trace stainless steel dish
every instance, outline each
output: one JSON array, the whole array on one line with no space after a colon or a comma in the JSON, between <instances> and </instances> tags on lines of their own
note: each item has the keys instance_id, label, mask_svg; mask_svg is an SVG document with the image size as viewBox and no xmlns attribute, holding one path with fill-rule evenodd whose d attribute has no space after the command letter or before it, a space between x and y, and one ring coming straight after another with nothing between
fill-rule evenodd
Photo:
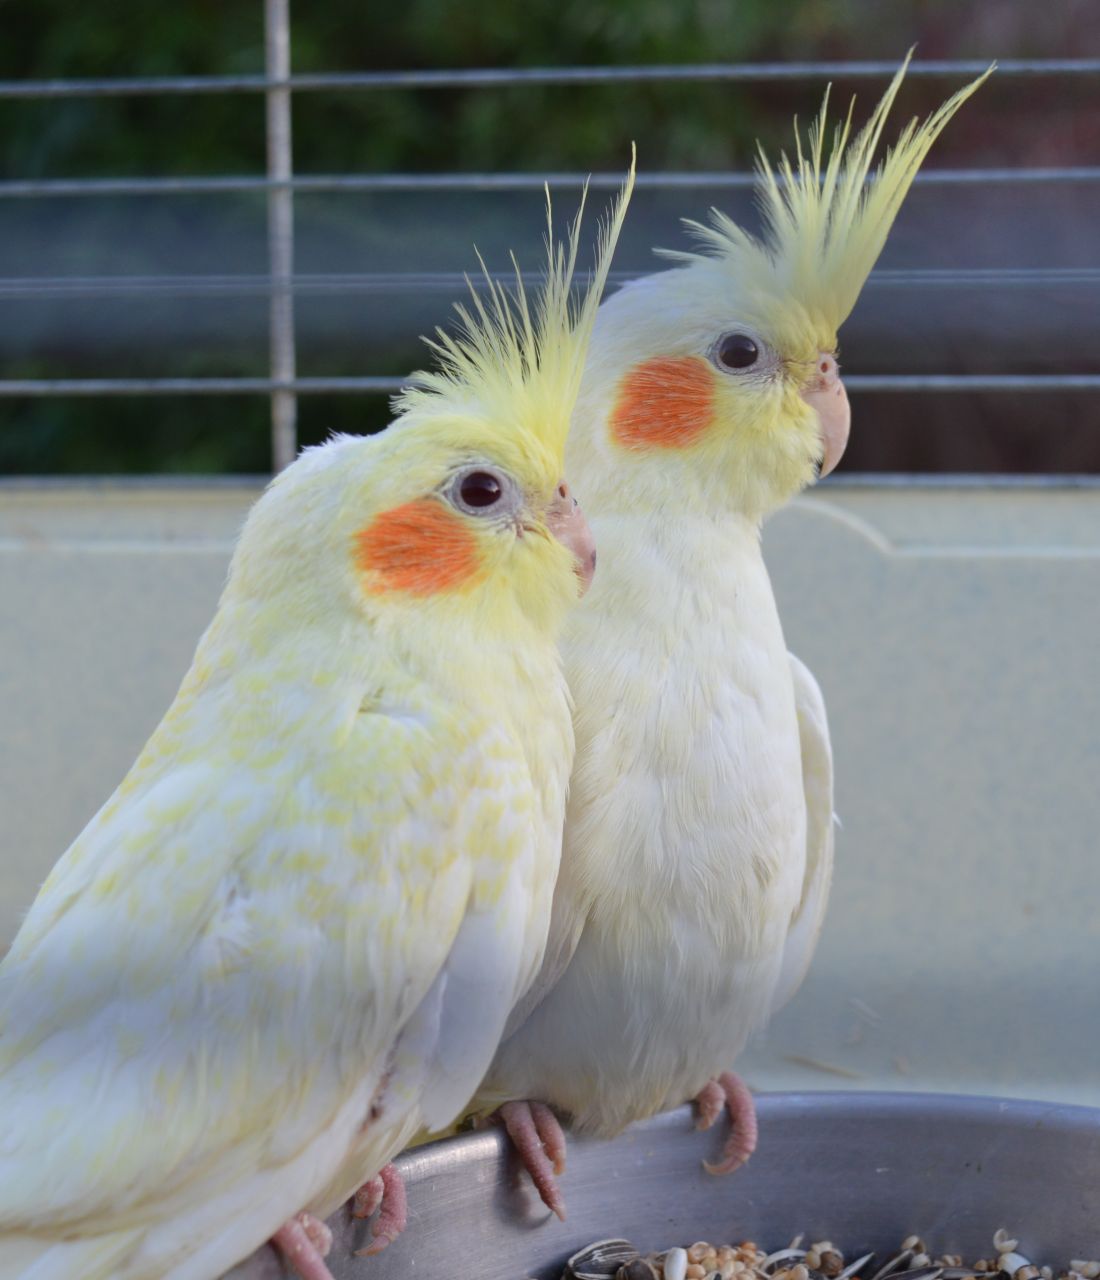
<instances>
[{"instance_id":1,"label":"stainless steel dish","mask_svg":"<svg viewBox=\"0 0 1100 1280\"><path fill-rule=\"evenodd\" d=\"M563 1184L570 1216L564 1224L547 1214L497 1132L470 1134L414 1150L398 1162L408 1186L410 1211L408 1231L376 1258L356 1258L353 1251L369 1242L364 1226L339 1213L332 1221L336 1240L329 1262L336 1280L393 1280L410 1275L452 1280L555 1280L570 1253L599 1237L624 1236L644 1251L707 1238L713 1242L751 1238L767 1248L780 1248L798 1231L834 1240L852 1258L873 1248L885 1257L911 1232L920 1233L935 1251L987 1256L995 1229L1006 1226L1029 1258L1062 1266L1072 1258L1100 1257L1100 1109L936 1094L769 1094L759 1098L760 1149L745 1168L726 1178L708 1176L699 1165L720 1147L720 1134L695 1132L688 1107L659 1116L608 1142L574 1139ZM233 1271L233 1280L273 1280L283 1274L272 1252L266 1249Z\"/></svg>"}]
</instances>

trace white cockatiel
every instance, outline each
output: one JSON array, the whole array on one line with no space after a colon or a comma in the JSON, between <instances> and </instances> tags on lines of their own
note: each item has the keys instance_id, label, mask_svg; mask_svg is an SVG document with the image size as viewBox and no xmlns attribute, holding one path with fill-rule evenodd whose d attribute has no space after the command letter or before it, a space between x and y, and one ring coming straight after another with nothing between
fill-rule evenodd
<instances>
[{"instance_id":1,"label":"white cockatiel","mask_svg":"<svg viewBox=\"0 0 1100 1280\"><path fill-rule=\"evenodd\" d=\"M832 762L824 702L812 674L787 651L760 545L762 519L836 464L848 438L849 410L836 359L837 332L859 295L918 167L940 131L980 81L956 94L925 123L908 125L875 173L874 156L905 69L903 65L860 135L840 126L826 159L825 112L777 181L764 158L759 186L766 232L757 240L717 211L710 226L692 225L703 252L676 255L676 268L631 282L601 307L567 454L600 546L600 580L566 628L563 652L576 703L577 755L544 971L517 1011L478 1098L483 1112L504 1102L502 1116L548 1207L563 1212L555 1177L563 1165L564 1139L548 1104L582 1131L610 1137L630 1122L695 1098L705 1128L729 1105L733 1128L717 1173L737 1167L754 1149L756 1130L751 1094L729 1069L749 1037L797 990L807 970L823 921L833 862Z\"/></svg>"},{"instance_id":2,"label":"white cockatiel","mask_svg":"<svg viewBox=\"0 0 1100 1280\"><path fill-rule=\"evenodd\" d=\"M571 301L580 214L567 247L550 248L547 280L535 305L495 288L466 315L464 332L436 343L442 371L419 376L387 432L312 448L273 482L247 519L220 604L176 699L124 781L51 872L0 970L0 1278L13 1280L211 1280L272 1236L304 1276L328 1277L307 1214L329 1214L423 1126L447 1125L468 1102L498 1045L507 1014L538 972L547 933L573 743L569 698L554 640L596 559L585 522L562 479L562 453L594 317L631 184L607 227L587 297Z\"/></svg>"}]
</instances>

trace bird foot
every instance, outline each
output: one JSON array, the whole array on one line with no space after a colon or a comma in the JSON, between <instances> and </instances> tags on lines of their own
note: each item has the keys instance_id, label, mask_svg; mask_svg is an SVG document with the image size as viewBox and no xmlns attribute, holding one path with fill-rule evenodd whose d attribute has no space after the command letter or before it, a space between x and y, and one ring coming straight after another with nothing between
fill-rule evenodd
<instances>
[{"instance_id":1,"label":"bird foot","mask_svg":"<svg viewBox=\"0 0 1100 1280\"><path fill-rule=\"evenodd\" d=\"M702 1162L707 1172L716 1175L728 1174L747 1161L757 1147L758 1129L754 1100L748 1088L736 1073L726 1071L706 1084L694 1100L698 1111L696 1128L700 1130L710 1129L724 1109L728 1110L732 1129L723 1147L722 1159L718 1163Z\"/></svg>"},{"instance_id":2,"label":"bird foot","mask_svg":"<svg viewBox=\"0 0 1100 1280\"><path fill-rule=\"evenodd\" d=\"M358 1219L366 1219L377 1212L377 1217L371 1228L373 1243L356 1252L356 1256L373 1256L385 1249L399 1237L407 1225L407 1199L405 1186L396 1166L391 1163L385 1166L378 1175L363 1185L356 1193L351 1214Z\"/></svg>"},{"instance_id":3,"label":"bird foot","mask_svg":"<svg viewBox=\"0 0 1100 1280\"><path fill-rule=\"evenodd\" d=\"M560 1123L548 1105L536 1101L514 1101L502 1105L495 1114L503 1124L543 1202L560 1220L565 1221L565 1201L556 1179L564 1173L566 1149L565 1137Z\"/></svg>"},{"instance_id":4,"label":"bird foot","mask_svg":"<svg viewBox=\"0 0 1100 1280\"><path fill-rule=\"evenodd\" d=\"M334 1280L324 1260L332 1245L332 1233L325 1223L308 1213L301 1213L294 1217L275 1233L271 1241L284 1257L287 1263L302 1280Z\"/></svg>"}]
</instances>

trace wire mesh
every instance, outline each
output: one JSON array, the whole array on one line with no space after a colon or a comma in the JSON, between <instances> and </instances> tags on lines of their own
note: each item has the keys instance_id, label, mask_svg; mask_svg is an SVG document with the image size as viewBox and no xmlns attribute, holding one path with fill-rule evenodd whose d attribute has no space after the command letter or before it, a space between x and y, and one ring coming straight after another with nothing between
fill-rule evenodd
<instances>
[{"instance_id":1,"label":"wire mesh","mask_svg":"<svg viewBox=\"0 0 1100 1280\"><path fill-rule=\"evenodd\" d=\"M266 59L264 75L0 81L0 101L236 94L265 95L267 112L266 173L159 177L45 178L0 181L0 201L198 196L253 192L266 198L268 215L268 268L266 274L0 277L0 298L7 301L90 300L151 296L265 298L269 308L270 377L14 378L0 380L0 398L148 396L267 395L271 401L273 467L285 466L296 453L297 395L374 395L395 393L403 383L398 376L299 377L296 372L295 298L326 295L398 295L461 288L463 276L456 272L295 273L294 197L298 194L524 192L550 187L617 189L622 174L482 172L294 174L291 132L292 95L299 93L496 88L521 85L565 86L625 83L784 82L837 79L879 81L895 74L894 62L817 60L782 63L456 69L292 75L287 0L264 0ZM1100 375L1057 372L1037 374L866 374L845 379L851 391L938 393L1100 391ZM868 285L948 289L975 286L1096 288L1100 269L1008 268L995 270L875 271ZM917 175L916 185L927 187L1047 187L1098 183L1100 166L1065 166L937 169ZM700 189L748 191L755 183L751 172L659 172L640 173L637 187L657 191ZM997 65L999 78L1100 78L1100 58L1004 60ZM907 74L915 79L958 78L984 71L985 62L947 59L912 63ZM631 273L615 273L613 280L631 279Z\"/></svg>"}]
</instances>

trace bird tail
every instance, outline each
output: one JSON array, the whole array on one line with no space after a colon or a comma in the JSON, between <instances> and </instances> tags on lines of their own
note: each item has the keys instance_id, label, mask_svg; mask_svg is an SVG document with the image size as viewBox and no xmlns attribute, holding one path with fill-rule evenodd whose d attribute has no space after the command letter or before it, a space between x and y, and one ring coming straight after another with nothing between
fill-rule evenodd
<instances>
[{"instance_id":1,"label":"bird tail","mask_svg":"<svg viewBox=\"0 0 1100 1280\"><path fill-rule=\"evenodd\" d=\"M118 1272L119 1266L138 1241L141 1232L121 1231L103 1235L70 1240L47 1239L23 1235L0 1235L0 1280L91 1280L111 1280Z\"/></svg>"}]
</instances>

